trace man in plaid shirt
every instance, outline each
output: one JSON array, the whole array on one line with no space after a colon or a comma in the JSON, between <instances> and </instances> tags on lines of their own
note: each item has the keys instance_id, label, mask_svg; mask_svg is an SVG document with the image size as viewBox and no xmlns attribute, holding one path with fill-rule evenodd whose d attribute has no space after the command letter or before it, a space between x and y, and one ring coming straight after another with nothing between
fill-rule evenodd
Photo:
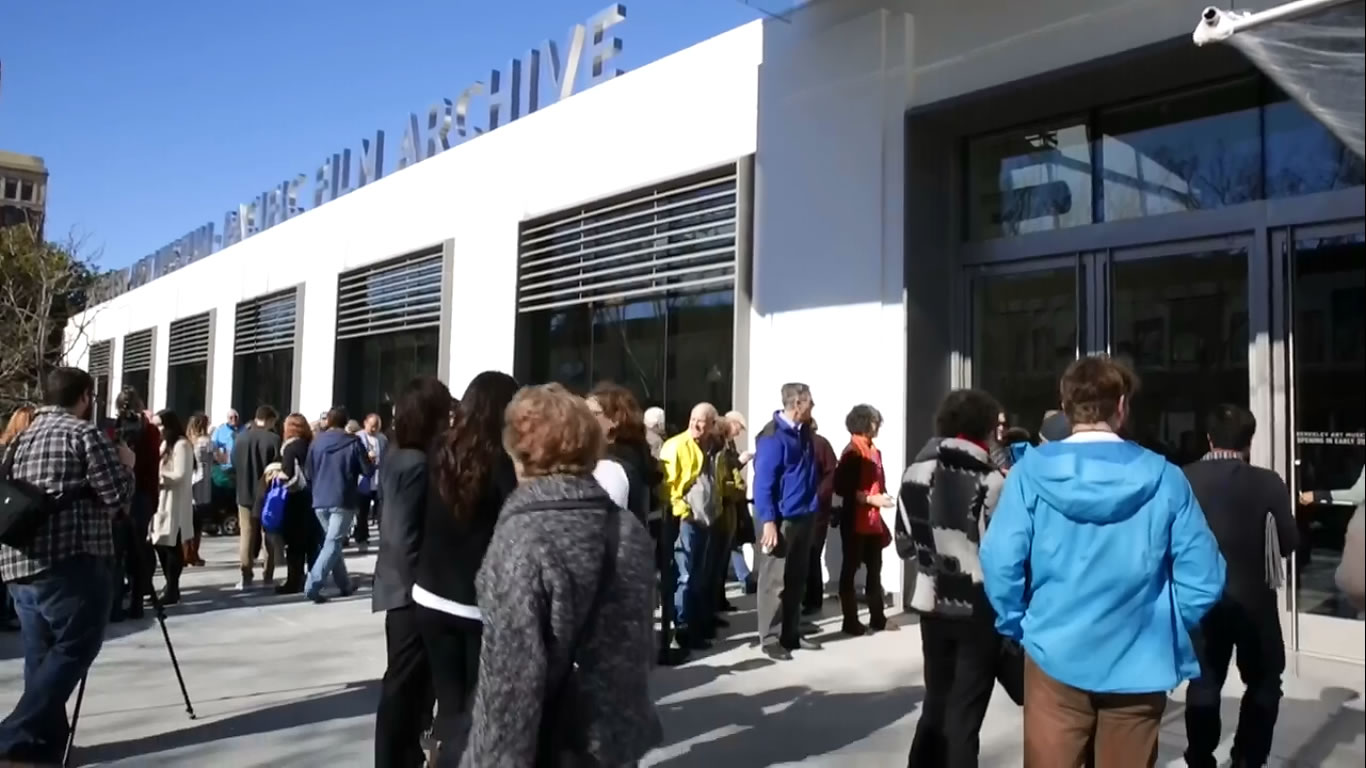
<instances>
[{"instance_id":1,"label":"man in plaid shirt","mask_svg":"<svg viewBox=\"0 0 1366 768\"><path fill-rule=\"evenodd\" d=\"M25 657L24 691L11 714L0 723L0 760L46 763L60 763L69 731L65 703L100 651L112 601L112 520L133 495L133 454L125 446L115 444L86 419L92 407L95 383L85 370L58 367L47 378L47 404L38 410L30 427L14 439L9 449L14 452L12 475L44 490L58 502L56 510L28 543L18 548L0 544L0 569L19 616Z\"/></svg>"}]
</instances>

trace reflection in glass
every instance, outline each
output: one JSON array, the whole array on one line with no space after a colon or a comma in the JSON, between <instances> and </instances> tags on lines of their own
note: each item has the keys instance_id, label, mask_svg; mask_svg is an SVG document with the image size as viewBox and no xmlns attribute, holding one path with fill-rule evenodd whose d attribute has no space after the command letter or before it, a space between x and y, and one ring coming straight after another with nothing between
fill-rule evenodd
<instances>
[{"instance_id":1,"label":"reflection in glass","mask_svg":"<svg viewBox=\"0 0 1366 768\"><path fill-rule=\"evenodd\" d=\"M287 414L292 408L294 350L290 347L261 353L234 356L232 407L239 412L244 423L251 418L260 405L269 405L281 414ZM211 420L217 421L222 415L211 413Z\"/></svg>"},{"instance_id":2,"label":"reflection in glass","mask_svg":"<svg viewBox=\"0 0 1366 768\"><path fill-rule=\"evenodd\" d=\"M667 424L680 431L686 423L691 407L700 402L711 402L722 414L731 408L734 310L732 290L671 296L667 300L668 352L663 404ZM760 424L768 420L757 414L751 419Z\"/></svg>"},{"instance_id":3,"label":"reflection in glass","mask_svg":"<svg viewBox=\"0 0 1366 768\"><path fill-rule=\"evenodd\" d=\"M1132 438L1181 466L1197 460L1207 451L1205 416L1209 409L1224 402L1249 407L1249 384L1247 357L1249 343L1247 255L1244 249L1237 249L1114 263L1113 270L1112 327L1111 352L1130 363L1140 379L1141 389L1131 405L1128 429Z\"/></svg>"},{"instance_id":4,"label":"reflection in glass","mask_svg":"<svg viewBox=\"0 0 1366 768\"><path fill-rule=\"evenodd\" d=\"M207 362L197 362L168 367L167 385L168 389L167 406L184 420L197 411L202 411L206 408L205 400L207 393Z\"/></svg>"},{"instance_id":5,"label":"reflection in glass","mask_svg":"<svg viewBox=\"0 0 1366 768\"><path fill-rule=\"evenodd\" d=\"M1366 328L1366 240L1359 234L1346 237L1296 241L1294 246L1293 329L1297 484L1300 491L1339 491L1350 488L1361 475L1366 458ZM1296 601L1301 612L1359 619L1360 615L1338 591L1333 577L1342 557L1346 527L1356 505L1333 492L1336 501L1297 507L1302 542L1297 557Z\"/></svg>"},{"instance_id":6,"label":"reflection in glass","mask_svg":"<svg viewBox=\"0 0 1366 768\"><path fill-rule=\"evenodd\" d=\"M1089 131L1083 120L1077 119L1046 126L974 139L969 146L969 235L971 239L985 239L1092 224L1092 188Z\"/></svg>"},{"instance_id":7,"label":"reflection in glass","mask_svg":"<svg viewBox=\"0 0 1366 768\"><path fill-rule=\"evenodd\" d=\"M1264 112L1266 198L1281 198L1358 186L1366 182L1362 159L1352 152L1321 123L1283 93L1276 92L1276 100L1267 105Z\"/></svg>"},{"instance_id":8,"label":"reflection in glass","mask_svg":"<svg viewBox=\"0 0 1366 768\"><path fill-rule=\"evenodd\" d=\"M149 399L150 371L144 370L136 371L124 371L122 376L121 389L131 387L136 391L144 404L149 404Z\"/></svg>"},{"instance_id":9,"label":"reflection in glass","mask_svg":"<svg viewBox=\"0 0 1366 768\"><path fill-rule=\"evenodd\" d=\"M559 382L575 392L586 393L596 382L609 380L630 388L644 407L655 405L665 408L669 430L682 430L692 405L707 400L723 412L731 407L734 304L732 289L711 292L672 294L622 303L597 303L526 313L519 318L518 371L524 371L529 383Z\"/></svg>"},{"instance_id":10,"label":"reflection in glass","mask_svg":"<svg viewBox=\"0 0 1366 768\"><path fill-rule=\"evenodd\" d=\"M393 405L396 398L409 381L417 376L438 374L439 328L427 328L338 340L334 378L334 403L346 407L352 418L359 419L370 413L378 413L386 425L392 424Z\"/></svg>"},{"instance_id":11,"label":"reflection in glass","mask_svg":"<svg viewBox=\"0 0 1366 768\"><path fill-rule=\"evenodd\" d=\"M592 345L593 375L594 381L608 380L629 388L641 403L653 403L661 400L665 370L665 308L667 299L659 297L627 303L616 303L597 306L593 311Z\"/></svg>"},{"instance_id":12,"label":"reflection in glass","mask_svg":"<svg viewBox=\"0 0 1366 768\"><path fill-rule=\"evenodd\" d=\"M520 333L524 341L519 346L519 352L527 355L527 383L557 382L580 394L586 394L592 385L592 311L589 305L573 306L524 314L519 319Z\"/></svg>"},{"instance_id":13,"label":"reflection in glass","mask_svg":"<svg viewBox=\"0 0 1366 768\"><path fill-rule=\"evenodd\" d=\"M1076 355L1079 340L1077 330L1077 278L1075 268L1065 267L1017 274L988 274L974 280L973 311L974 340L972 366L974 385L992 394L1006 408L1009 424L1037 432L1045 412L1059 408L1058 377Z\"/></svg>"},{"instance_id":14,"label":"reflection in glass","mask_svg":"<svg viewBox=\"0 0 1366 768\"><path fill-rule=\"evenodd\" d=\"M1261 198L1262 167L1258 80L1251 79L1195 90L1175 96L1105 111L1100 114L1101 164L1104 172L1103 220L1112 221L1182 211L1213 209Z\"/></svg>"}]
</instances>

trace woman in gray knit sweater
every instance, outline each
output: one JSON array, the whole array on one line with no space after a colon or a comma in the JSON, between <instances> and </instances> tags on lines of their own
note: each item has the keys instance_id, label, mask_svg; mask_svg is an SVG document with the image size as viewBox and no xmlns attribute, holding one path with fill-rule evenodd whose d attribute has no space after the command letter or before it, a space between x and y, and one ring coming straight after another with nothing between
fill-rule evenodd
<instances>
[{"instance_id":1,"label":"woman in gray knit sweater","mask_svg":"<svg viewBox=\"0 0 1366 768\"><path fill-rule=\"evenodd\" d=\"M662 730L647 684L653 661L652 591L653 545L641 522L612 503L590 474L605 448L602 430L584 402L557 384L524 388L507 407L503 444L516 465L520 484L505 503L476 583L483 614L484 629L471 732L461 763L466 768L529 768L533 766L632 766L662 740Z\"/></svg>"}]
</instances>

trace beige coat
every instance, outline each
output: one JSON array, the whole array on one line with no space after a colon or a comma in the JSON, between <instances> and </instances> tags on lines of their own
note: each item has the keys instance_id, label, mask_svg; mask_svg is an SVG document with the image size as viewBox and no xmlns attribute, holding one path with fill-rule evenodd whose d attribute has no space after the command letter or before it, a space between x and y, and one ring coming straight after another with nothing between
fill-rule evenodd
<instances>
[{"instance_id":1,"label":"beige coat","mask_svg":"<svg viewBox=\"0 0 1366 768\"><path fill-rule=\"evenodd\" d=\"M178 535L182 542L193 538L193 484L194 462L193 448L190 442L182 439L163 456L160 467L160 489L158 506L149 526L149 541L155 546L176 546Z\"/></svg>"}]
</instances>

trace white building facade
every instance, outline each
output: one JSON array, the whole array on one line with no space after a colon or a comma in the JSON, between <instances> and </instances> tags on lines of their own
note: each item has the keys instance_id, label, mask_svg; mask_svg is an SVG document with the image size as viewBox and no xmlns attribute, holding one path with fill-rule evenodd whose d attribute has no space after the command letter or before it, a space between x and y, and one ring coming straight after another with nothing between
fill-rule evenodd
<instances>
[{"instance_id":1,"label":"white building facade","mask_svg":"<svg viewBox=\"0 0 1366 768\"><path fill-rule=\"evenodd\" d=\"M580 390L603 378L629 385L646 403L663 405L676 427L698 400L745 411L756 430L776 406L782 382L810 383L822 432L839 448L849 407L871 402L886 418L879 441L890 478L926 439L938 400L953 387L982 386L1002 400L1012 423L1032 429L1056 402L1056 375L1077 355L1102 350L1130 358L1146 385L1135 409L1136 437L1183 461L1200 454L1204 410L1227 400L1249 406L1260 421L1253 461L1279 470L1297 491L1349 486L1362 466L1366 199L1361 163L1230 49L1196 49L1188 38L1206 0L1056 0L1016 5L974 0L823 0L780 19L746 25L591 89L305 213L90 310L72 362L92 369L106 392L137 385L155 408L248 412L261 402L312 416L335 403L383 412L402 383L419 372L441 375L457 394L482 369L510 370L526 382L557 380ZM1332 584L1349 508L1299 507L1305 543L1283 602L1287 639L1300 652L1361 660L1366 636ZM883 583L901 584L901 563L888 562Z\"/></svg>"}]
</instances>

